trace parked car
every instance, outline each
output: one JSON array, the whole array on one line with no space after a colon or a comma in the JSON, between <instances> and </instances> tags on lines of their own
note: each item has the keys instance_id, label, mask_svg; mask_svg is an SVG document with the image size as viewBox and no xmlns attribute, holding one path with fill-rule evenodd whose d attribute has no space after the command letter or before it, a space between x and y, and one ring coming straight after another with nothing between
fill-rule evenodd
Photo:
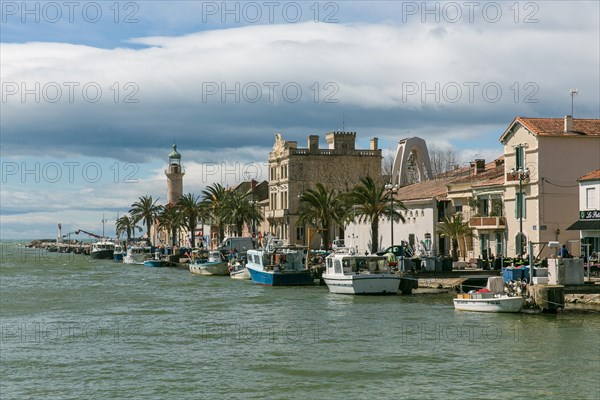
<instances>
[{"instance_id":1,"label":"parked car","mask_svg":"<svg viewBox=\"0 0 600 400\"><path fill-rule=\"evenodd\" d=\"M389 247L382 251L375 254L380 255L384 255L390 252L392 252L396 257L405 256L404 247L400 245L395 245Z\"/></svg>"}]
</instances>

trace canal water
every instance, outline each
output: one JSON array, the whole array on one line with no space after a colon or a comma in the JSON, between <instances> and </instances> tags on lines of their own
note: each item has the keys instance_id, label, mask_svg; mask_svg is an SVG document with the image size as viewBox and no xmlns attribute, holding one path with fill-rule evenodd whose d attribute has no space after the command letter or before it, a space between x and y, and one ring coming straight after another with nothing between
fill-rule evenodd
<instances>
[{"instance_id":1,"label":"canal water","mask_svg":"<svg viewBox=\"0 0 600 400\"><path fill-rule=\"evenodd\" d=\"M266 287L222 277L193 276L187 270L124 265L80 255L50 253L3 242L0 282L1 319L0 392L1 399L107 399L128 398L151 399L348 399L352 398L407 399L600 399L600 315L589 313L566 313L557 315L491 314L458 312L453 309L451 294L375 297L331 295L325 286L280 288Z\"/></svg>"}]
</instances>

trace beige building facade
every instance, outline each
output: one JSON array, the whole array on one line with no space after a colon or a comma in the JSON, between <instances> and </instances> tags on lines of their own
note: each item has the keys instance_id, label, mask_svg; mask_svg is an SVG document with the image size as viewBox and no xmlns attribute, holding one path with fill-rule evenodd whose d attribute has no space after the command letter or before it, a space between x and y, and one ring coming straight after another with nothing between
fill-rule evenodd
<instances>
[{"instance_id":1,"label":"beige building facade","mask_svg":"<svg viewBox=\"0 0 600 400\"><path fill-rule=\"evenodd\" d=\"M545 242L556 241L570 246L572 254L579 254L579 231L568 229L580 215L580 194L578 179L600 167L600 119L575 119L568 116L562 118L534 118L518 117L513 120L500 138L503 148L503 155L489 164L482 160L474 160L469 167L459 168L447 174L400 188L394 198L403 202L407 209L404 214L407 223L393 223L395 245L403 241L409 243L417 253L449 254L451 249L448 239L440 237L436 225L446 217L459 212L472 229L473 237L461 242L460 259L467 260L494 256L517 257L528 253L528 241L534 242L535 256ZM346 240L360 248L368 248L369 228L364 224L351 223L347 230ZM391 244L390 220L382 219L380 225L380 242L383 249ZM594 189L586 187L585 201L595 202ZM539 254L542 258L554 254L555 250L547 247ZM584 186L592 184L583 181Z\"/></svg>"},{"instance_id":2,"label":"beige building facade","mask_svg":"<svg viewBox=\"0 0 600 400\"><path fill-rule=\"evenodd\" d=\"M579 215L579 192L577 179L600 165L600 119L573 119L570 115L563 118L534 118L518 117L513 120L499 140L504 145L505 169L504 205L507 225L507 256L519 255L519 237L522 231L524 242L541 243L551 241L559 241L562 245L579 239L578 232L567 229ZM554 250L546 248L540 255L544 257L554 254Z\"/></svg>"},{"instance_id":3,"label":"beige building facade","mask_svg":"<svg viewBox=\"0 0 600 400\"><path fill-rule=\"evenodd\" d=\"M300 149L296 141L287 141L280 134L276 134L273 150L269 153L269 203L265 215L269 225L270 233L291 244L308 245L308 227L297 224L298 219L299 197L305 190L314 188L317 183L322 183L326 187L342 192L350 190L365 176L370 176L375 179L381 179L381 166L382 154L376 138L371 139L369 149L356 149L356 132L330 132L325 135L328 148L320 148L318 135L308 135L308 146ZM344 238L344 227L334 226L331 232L331 239ZM322 240L317 232L311 232L311 248L319 248Z\"/></svg>"},{"instance_id":4,"label":"beige building facade","mask_svg":"<svg viewBox=\"0 0 600 400\"><path fill-rule=\"evenodd\" d=\"M469 175L450 182L447 186L448 191L447 198L450 202L448 208L454 213L462 213L463 221L467 223L471 229L472 236L464 238L461 242L460 255L465 260L481 258L485 259L505 255L506 241L506 218L504 214L503 198L504 188L504 158L502 156L489 163L485 163L485 160L477 159L472 162Z\"/></svg>"}]
</instances>

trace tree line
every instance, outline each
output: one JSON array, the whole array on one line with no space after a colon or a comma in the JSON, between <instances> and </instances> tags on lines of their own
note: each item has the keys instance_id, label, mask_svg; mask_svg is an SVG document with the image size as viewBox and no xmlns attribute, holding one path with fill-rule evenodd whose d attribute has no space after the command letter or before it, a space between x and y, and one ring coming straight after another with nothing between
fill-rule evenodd
<instances>
[{"instance_id":1,"label":"tree line","mask_svg":"<svg viewBox=\"0 0 600 400\"><path fill-rule=\"evenodd\" d=\"M406 206L400 201L396 199L392 200L392 193L385 188L385 184L379 182L368 176L361 179L359 183L347 192L338 192L333 189L328 189L319 182L314 189L309 189L300 195L299 218L298 224L306 224L321 231L324 243L328 246L331 242L331 228L333 222L343 226L352 221L365 222L370 224L371 246L371 253L379 252L379 220L384 217L396 221L405 222L405 218L400 211L406 211ZM439 236L450 238L452 246L452 257L457 262L458 256L459 240L472 235L471 230L467 222L463 221L461 213L455 213L437 224Z\"/></svg>"},{"instance_id":2,"label":"tree line","mask_svg":"<svg viewBox=\"0 0 600 400\"><path fill-rule=\"evenodd\" d=\"M245 192L226 188L217 182L202 191L201 195L190 193L184 195L174 204L158 205L159 198L155 199L151 196L142 196L132 204L128 214L119 218L116 223L117 235L125 234L129 242L136 231L143 231L138 223L142 222L146 229L146 235L150 240L150 233L152 226L156 224L158 229L168 232L172 246L177 243L177 235L181 228L185 228L190 234L190 243L192 247L196 246L195 230L198 224L206 222L218 227L219 240L223 238L226 226L235 231L236 235L241 236L244 224L250 226L264 220L259 205L254 201L252 189Z\"/></svg>"},{"instance_id":3,"label":"tree line","mask_svg":"<svg viewBox=\"0 0 600 400\"><path fill-rule=\"evenodd\" d=\"M146 228L146 234L149 239L151 227L156 223L159 228L169 232L171 243L175 244L178 231L184 227L190 234L191 247L196 245L195 229L199 222L207 222L217 228L219 241L223 239L226 227L234 231L237 236L241 236L244 224L251 226L260 224L264 218L260 207L253 197L252 189L245 192L225 188L218 182L204 189L200 196L190 193L183 195L176 204L159 205L151 196L142 196L132 204L128 214L117 219L117 234L126 234L128 242L136 231L143 230L137 223L142 222ZM379 250L379 220L385 218L405 222L405 218L401 212L406 210L405 204L395 198L392 202L392 193L385 188L385 184L367 176L361 179L359 183L349 190L344 192L329 188L320 183L304 191L299 197L299 225L307 225L321 232L324 244L328 247L331 243L331 230L333 223L344 226L353 221L370 223L371 246L370 250L373 254ZM459 213L447 218L438 225L440 235L451 239L453 250L453 258L457 259L458 240L470 235L470 229Z\"/></svg>"}]
</instances>

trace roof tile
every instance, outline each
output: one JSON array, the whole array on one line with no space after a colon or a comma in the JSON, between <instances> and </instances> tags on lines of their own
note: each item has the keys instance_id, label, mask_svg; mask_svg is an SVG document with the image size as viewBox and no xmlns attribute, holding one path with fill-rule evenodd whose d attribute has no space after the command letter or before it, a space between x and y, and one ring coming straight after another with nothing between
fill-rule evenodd
<instances>
[{"instance_id":1,"label":"roof tile","mask_svg":"<svg viewBox=\"0 0 600 400\"><path fill-rule=\"evenodd\" d=\"M519 122L534 134L541 136L600 136L600 119L573 119L573 123L572 130L568 132L564 132L564 118L540 118L518 117L514 120Z\"/></svg>"},{"instance_id":2,"label":"roof tile","mask_svg":"<svg viewBox=\"0 0 600 400\"><path fill-rule=\"evenodd\" d=\"M579 178L578 181L594 180L599 179L600 179L600 169L595 170Z\"/></svg>"}]
</instances>

